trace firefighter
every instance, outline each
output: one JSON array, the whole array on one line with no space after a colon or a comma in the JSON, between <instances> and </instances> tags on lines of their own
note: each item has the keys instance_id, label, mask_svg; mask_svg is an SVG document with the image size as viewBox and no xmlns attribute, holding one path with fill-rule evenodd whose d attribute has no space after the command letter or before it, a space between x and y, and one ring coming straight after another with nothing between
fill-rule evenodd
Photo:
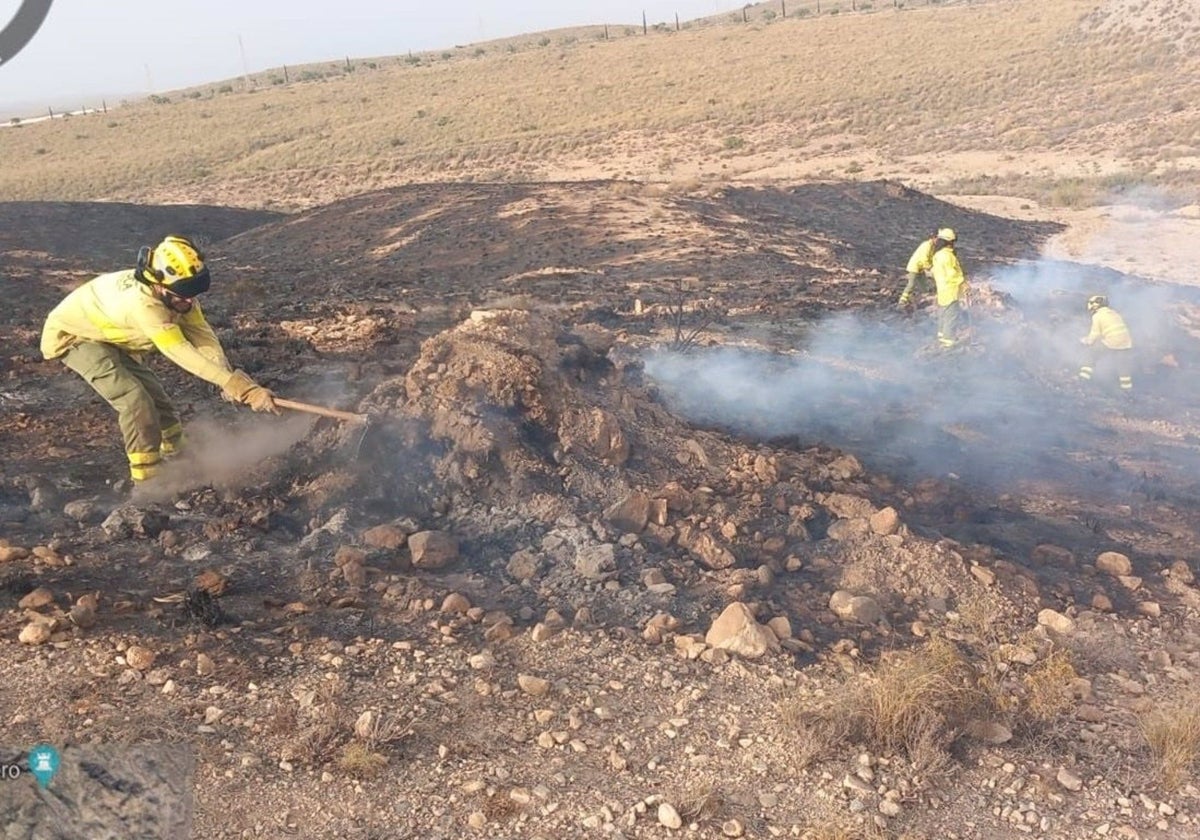
<instances>
[{"instance_id":1,"label":"firefighter","mask_svg":"<svg viewBox=\"0 0 1200 840\"><path fill-rule=\"evenodd\" d=\"M1119 386L1122 392L1131 395L1133 386L1132 367L1132 341L1130 332L1122 316L1109 306L1108 298L1103 295L1092 295L1087 302L1087 309L1092 317L1090 334L1080 339L1081 343L1091 348L1087 359L1081 367L1078 375L1081 380L1091 382L1098 361L1107 356L1112 359L1118 375Z\"/></svg>"},{"instance_id":2,"label":"firefighter","mask_svg":"<svg viewBox=\"0 0 1200 840\"><path fill-rule=\"evenodd\" d=\"M967 299L968 285L955 250L957 239L955 231L949 228L940 228L934 241L930 273L936 285L938 312L938 343L941 348L950 349L957 345L961 337L962 308Z\"/></svg>"},{"instance_id":3,"label":"firefighter","mask_svg":"<svg viewBox=\"0 0 1200 840\"><path fill-rule=\"evenodd\" d=\"M246 404L255 411L278 412L272 393L241 371L233 369L196 298L210 287L210 272L199 249L185 237L169 235L153 248L141 248L135 268L99 275L71 292L48 314L41 337L41 352L46 359L60 359L116 410L134 487L154 477L163 458L176 454L183 444L183 428L177 411L156 376L144 363L144 354L155 349L189 373L221 388L228 399Z\"/></svg>"},{"instance_id":4,"label":"firefighter","mask_svg":"<svg viewBox=\"0 0 1200 840\"><path fill-rule=\"evenodd\" d=\"M913 295L927 292L931 289L930 276L934 246L937 240L936 230L929 238L921 242L914 251L909 260L906 269L906 284L900 296L898 303L899 307L907 313L911 313L915 307Z\"/></svg>"}]
</instances>

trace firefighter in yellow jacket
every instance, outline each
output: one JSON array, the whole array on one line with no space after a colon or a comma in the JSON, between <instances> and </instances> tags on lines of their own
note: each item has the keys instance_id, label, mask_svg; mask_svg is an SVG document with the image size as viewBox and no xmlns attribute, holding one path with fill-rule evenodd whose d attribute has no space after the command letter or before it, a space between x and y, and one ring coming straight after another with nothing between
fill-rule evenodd
<instances>
[{"instance_id":1,"label":"firefighter in yellow jacket","mask_svg":"<svg viewBox=\"0 0 1200 840\"><path fill-rule=\"evenodd\" d=\"M188 372L221 388L227 397L259 411L277 412L272 393L230 365L216 336L204 316L195 297L209 289L210 273L199 250L187 238L171 235L153 248L141 248L135 268L99 275L73 291L48 314L41 337L41 352L46 359L61 359L66 366L81 376L117 413L134 484L153 478L163 457L175 454L182 445L183 430L179 415L153 372L143 362L143 354L154 349Z\"/></svg>"},{"instance_id":2,"label":"firefighter in yellow jacket","mask_svg":"<svg viewBox=\"0 0 1200 840\"><path fill-rule=\"evenodd\" d=\"M940 228L934 243L930 272L936 285L938 310L938 344L946 350L957 345L961 337L962 306L967 296L968 284L955 251L957 236L952 228Z\"/></svg>"},{"instance_id":3,"label":"firefighter in yellow jacket","mask_svg":"<svg viewBox=\"0 0 1200 840\"><path fill-rule=\"evenodd\" d=\"M1133 388L1132 365L1132 341L1130 332L1122 316L1110 307L1107 297L1103 295L1092 295L1087 302L1088 312L1092 314L1091 331L1080 341L1091 349L1088 358L1080 368L1079 379L1091 382L1098 362L1104 357L1110 357L1114 360L1120 388L1123 392L1131 393Z\"/></svg>"},{"instance_id":4,"label":"firefighter in yellow jacket","mask_svg":"<svg viewBox=\"0 0 1200 840\"><path fill-rule=\"evenodd\" d=\"M931 272L934 247L937 240L937 235L935 231L930 237L919 244L911 256L906 267L906 284L899 298L898 305L907 312L911 312L915 307L913 299L914 293L926 292L930 286L928 278Z\"/></svg>"}]
</instances>

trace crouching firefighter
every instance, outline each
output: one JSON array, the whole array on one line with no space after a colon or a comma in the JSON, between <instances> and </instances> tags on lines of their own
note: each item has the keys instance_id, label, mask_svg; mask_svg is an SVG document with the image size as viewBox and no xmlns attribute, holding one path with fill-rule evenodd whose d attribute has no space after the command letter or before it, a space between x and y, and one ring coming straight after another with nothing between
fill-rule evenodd
<instances>
[{"instance_id":1,"label":"crouching firefighter","mask_svg":"<svg viewBox=\"0 0 1200 840\"><path fill-rule=\"evenodd\" d=\"M277 412L272 393L230 365L216 335L204 316L196 297L210 288L210 273L198 248L186 238L170 235L153 248L141 248L135 268L99 275L68 294L48 315L42 332L40 349L45 359L60 359L116 410L134 485L154 477L163 458L177 453L183 444L183 428L178 413L154 373L144 363L144 354L156 349L185 371L221 388L229 399L246 404L255 411Z\"/></svg>"},{"instance_id":2,"label":"crouching firefighter","mask_svg":"<svg viewBox=\"0 0 1200 840\"><path fill-rule=\"evenodd\" d=\"M1098 363L1105 357L1111 357L1117 372L1120 390L1131 395L1133 386L1132 367L1132 341L1130 332L1122 316L1110 307L1107 297L1103 295L1092 295L1087 302L1087 310L1092 316L1091 329L1088 335L1081 339L1081 343L1091 348L1087 359L1080 368L1079 379L1091 382Z\"/></svg>"}]
</instances>

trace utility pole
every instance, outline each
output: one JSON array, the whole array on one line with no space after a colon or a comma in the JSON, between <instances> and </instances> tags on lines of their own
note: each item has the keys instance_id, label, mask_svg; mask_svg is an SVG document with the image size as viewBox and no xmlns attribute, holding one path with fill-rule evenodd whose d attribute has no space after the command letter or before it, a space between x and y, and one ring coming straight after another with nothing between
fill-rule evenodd
<instances>
[{"instance_id":1,"label":"utility pole","mask_svg":"<svg viewBox=\"0 0 1200 840\"><path fill-rule=\"evenodd\" d=\"M242 36L239 33L237 37L243 72L243 78L244 84L248 86L248 69Z\"/></svg>"}]
</instances>

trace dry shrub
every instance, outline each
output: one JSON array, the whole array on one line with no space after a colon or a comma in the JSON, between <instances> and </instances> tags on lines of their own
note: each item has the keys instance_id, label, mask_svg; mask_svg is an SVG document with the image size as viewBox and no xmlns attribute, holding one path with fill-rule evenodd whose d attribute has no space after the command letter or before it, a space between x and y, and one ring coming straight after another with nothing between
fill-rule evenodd
<instances>
[{"instance_id":1,"label":"dry shrub","mask_svg":"<svg viewBox=\"0 0 1200 840\"><path fill-rule=\"evenodd\" d=\"M1036 664L1022 679L1026 692L1023 710L1037 722L1045 723L1053 721L1072 710L1075 704L1073 691L1074 683L1080 677L1066 651L1058 650Z\"/></svg>"},{"instance_id":2,"label":"dry shrub","mask_svg":"<svg viewBox=\"0 0 1200 840\"><path fill-rule=\"evenodd\" d=\"M990 710L989 697L978 685L977 673L969 661L955 645L944 639L932 638L921 648L908 652L881 666L866 687L858 714L867 741L879 749L904 752L910 756L929 750L932 742L939 741L946 747L953 741L962 725L971 719Z\"/></svg>"},{"instance_id":3,"label":"dry shrub","mask_svg":"<svg viewBox=\"0 0 1200 840\"><path fill-rule=\"evenodd\" d=\"M1156 780L1165 791L1172 792L1180 788L1189 778L1200 757L1200 694L1193 693L1189 696L1175 699L1143 716L1139 722L1141 734L1150 750Z\"/></svg>"},{"instance_id":4,"label":"dry shrub","mask_svg":"<svg viewBox=\"0 0 1200 840\"><path fill-rule=\"evenodd\" d=\"M352 777L362 779L371 777L379 773L387 764L386 757L369 749L365 744L354 740L342 749L337 762L339 768Z\"/></svg>"},{"instance_id":5,"label":"dry shrub","mask_svg":"<svg viewBox=\"0 0 1200 840\"><path fill-rule=\"evenodd\" d=\"M919 776L930 777L945 772L952 763L948 750L967 722L994 712L992 695L982 686L978 673L969 660L952 642L934 637L922 647L892 656L869 676L844 685L838 695L814 709L802 700L791 699L780 706L780 718L794 740L796 760L802 767L844 742L862 742L876 751L905 754Z\"/></svg>"}]
</instances>

